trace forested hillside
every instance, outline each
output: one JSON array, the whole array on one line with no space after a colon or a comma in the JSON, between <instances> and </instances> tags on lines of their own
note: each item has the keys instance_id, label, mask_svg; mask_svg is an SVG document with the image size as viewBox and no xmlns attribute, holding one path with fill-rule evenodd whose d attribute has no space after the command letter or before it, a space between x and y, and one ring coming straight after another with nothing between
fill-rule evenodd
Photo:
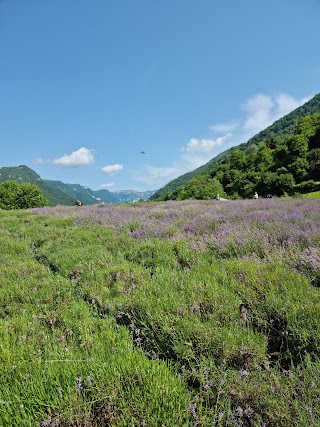
<instances>
[{"instance_id":1,"label":"forested hillside","mask_svg":"<svg viewBox=\"0 0 320 427\"><path fill-rule=\"evenodd\" d=\"M0 168L0 183L6 181L15 181L19 183L29 183L37 185L41 189L51 206L60 205L70 206L75 204L76 200L80 200L83 204L90 205L98 203L103 203L114 204L128 202L134 202L142 199L147 200L155 191L150 191L140 192L132 190L122 190L114 192L111 192L105 189L97 190L92 190L88 187L77 184L69 184L57 181L42 179L38 174L24 164L16 167L6 167Z\"/></svg>"},{"instance_id":2,"label":"forested hillside","mask_svg":"<svg viewBox=\"0 0 320 427\"><path fill-rule=\"evenodd\" d=\"M21 165L17 167L6 167L0 168L0 183L6 181L16 181L19 183L29 183L36 184L40 188L47 199L52 206L60 204L63 205L71 205L75 202L75 198L68 195L59 189L52 186L45 180L41 179L41 178L38 174L28 167L24 165Z\"/></svg>"},{"instance_id":3,"label":"forested hillside","mask_svg":"<svg viewBox=\"0 0 320 427\"><path fill-rule=\"evenodd\" d=\"M150 200L163 200L179 198L184 198L188 193L188 199L190 191L186 188L182 188L190 181L204 174L210 174L211 177L215 176L214 170L221 164L225 162L226 158L236 152L233 157L241 156L238 152L246 151L246 155L249 155L251 149L252 153L258 150L261 144L268 144L274 147L275 144L279 144L279 148L288 137L294 133L300 120L307 115L312 115L316 113L320 113L320 94L318 94L302 106L298 108L282 118L278 120L266 129L262 131L245 143L221 153L216 157L212 159L206 164L198 168L193 171L183 175L170 182L152 196ZM251 191L254 186L250 186L247 182L239 182L237 187L242 187L248 184L248 187L245 192L234 190L234 188L226 188L225 191L230 195L238 192L245 197ZM189 186L194 187L195 183L191 182ZM237 166L241 167L241 163L234 168L231 168L237 170ZM251 182L249 175L245 178ZM284 192L288 190L288 186L285 186ZM181 188L181 192L177 191L178 188ZM222 173L220 168L220 180ZM272 154L279 154L274 152ZM192 198L198 198L193 196Z\"/></svg>"},{"instance_id":4,"label":"forested hillside","mask_svg":"<svg viewBox=\"0 0 320 427\"><path fill-rule=\"evenodd\" d=\"M301 119L294 133L286 138L270 136L258 145L254 144L247 145L245 149L234 149L229 153L208 173L192 179L187 184L168 195L167 199L177 200L192 199L206 199L213 198L216 193L225 194L232 198L251 198L256 190L262 197L270 194L279 196L301 194L313 191L320 190L320 112Z\"/></svg>"}]
</instances>

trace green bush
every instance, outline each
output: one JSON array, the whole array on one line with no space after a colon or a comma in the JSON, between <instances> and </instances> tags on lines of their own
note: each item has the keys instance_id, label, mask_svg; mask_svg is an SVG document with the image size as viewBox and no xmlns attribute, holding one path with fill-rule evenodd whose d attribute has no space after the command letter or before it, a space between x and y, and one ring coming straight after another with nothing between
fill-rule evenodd
<instances>
[{"instance_id":1,"label":"green bush","mask_svg":"<svg viewBox=\"0 0 320 427\"><path fill-rule=\"evenodd\" d=\"M45 206L49 204L48 200L47 200L38 186L34 184L28 183L19 183L15 181L5 181L0 184L0 208L9 210L14 209L25 209Z\"/></svg>"}]
</instances>

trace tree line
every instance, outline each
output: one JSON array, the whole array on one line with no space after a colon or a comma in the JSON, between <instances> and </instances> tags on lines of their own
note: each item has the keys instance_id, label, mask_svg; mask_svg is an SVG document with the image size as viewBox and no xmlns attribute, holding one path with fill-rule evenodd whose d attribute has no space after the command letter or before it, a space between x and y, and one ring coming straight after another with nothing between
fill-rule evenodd
<instances>
[{"instance_id":1,"label":"tree line","mask_svg":"<svg viewBox=\"0 0 320 427\"><path fill-rule=\"evenodd\" d=\"M209 171L192 179L185 185L166 195L163 200L206 199L212 198L217 194L231 198L251 198L256 190L261 195L273 194L277 196L301 194L313 191L320 190L320 112L302 118L291 135L284 137L282 135L278 137L271 134L258 144L251 143L244 148L240 147L232 150L227 154Z\"/></svg>"}]
</instances>

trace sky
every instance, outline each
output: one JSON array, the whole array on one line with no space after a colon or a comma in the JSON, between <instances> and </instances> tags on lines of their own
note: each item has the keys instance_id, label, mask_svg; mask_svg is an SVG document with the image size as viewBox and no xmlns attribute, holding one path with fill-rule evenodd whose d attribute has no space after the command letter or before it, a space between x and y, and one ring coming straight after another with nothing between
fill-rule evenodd
<instances>
[{"instance_id":1,"label":"sky","mask_svg":"<svg viewBox=\"0 0 320 427\"><path fill-rule=\"evenodd\" d=\"M243 142L310 99L320 91L320 0L42 0L0 0L0 167L26 165L39 174L42 178L86 186L94 190L105 188L111 191L130 189L138 191L157 190L173 179L206 163L220 153Z\"/></svg>"}]
</instances>

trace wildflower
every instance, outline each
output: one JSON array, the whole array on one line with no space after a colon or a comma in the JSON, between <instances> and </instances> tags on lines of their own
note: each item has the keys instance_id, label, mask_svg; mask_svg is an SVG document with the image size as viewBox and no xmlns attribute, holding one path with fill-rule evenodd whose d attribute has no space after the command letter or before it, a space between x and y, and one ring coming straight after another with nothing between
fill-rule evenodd
<instances>
[{"instance_id":1,"label":"wildflower","mask_svg":"<svg viewBox=\"0 0 320 427\"><path fill-rule=\"evenodd\" d=\"M81 391L83 388L82 382L82 378L80 377L76 377L76 383L77 383L76 387L76 391Z\"/></svg>"},{"instance_id":2,"label":"wildflower","mask_svg":"<svg viewBox=\"0 0 320 427\"><path fill-rule=\"evenodd\" d=\"M306 408L308 412L311 417L313 416L313 412L311 407L308 407Z\"/></svg>"},{"instance_id":3,"label":"wildflower","mask_svg":"<svg viewBox=\"0 0 320 427\"><path fill-rule=\"evenodd\" d=\"M246 347L242 347L240 350L240 354L242 355L246 354L248 348Z\"/></svg>"},{"instance_id":4,"label":"wildflower","mask_svg":"<svg viewBox=\"0 0 320 427\"><path fill-rule=\"evenodd\" d=\"M250 415L254 413L254 410L249 406L248 406L245 411L244 411L247 416L250 417Z\"/></svg>"},{"instance_id":5,"label":"wildflower","mask_svg":"<svg viewBox=\"0 0 320 427\"><path fill-rule=\"evenodd\" d=\"M212 386L212 381L210 381L210 382L204 385L204 390L206 391L210 390L210 389Z\"/></svg>"},{"instance_id":6,"label":"wildflower","mask_svg":"<svg viewBox=\"0 0 320 427\"><path fill-rule=\"evenodd\" d=\"M92 384L93 380L93 377L92 376L88 376L87 378L87 382L90 384Z\"/></svg>"},{"instance_id":7,"label":"wildflower","mask_svg":"<svg viewBox=\"0 0 320 427\"><path fill-rule=\"evenodd\" d=\"M190 402L189 405L189 410L194 419L198 420L198 416L196 412L197 404L198 399L199 401L199 396L196 396L194 402Z\"/></svg>"},{"instance_id":8,"label":"wildflower","mask_svg":"<svg viewBox=\"0 0 320 427\"><path fill-rule=\"evenodd\" d=\"M249 376L249 372L245 370L240 370L239 373L239 378L242 379L243 379Z\"/></svg>"},{"instance_id":9,"label":"wildflower","mask_svg":"<svg viewBox=\"0 0 320 427\"><path fill-rule=\"evenodd\" d=\"M243 412L244 412L242 408L241 407L237 407L236 409L236 413L238 417L242 417L243 416Z\"/></svg>"}]
</instances>

